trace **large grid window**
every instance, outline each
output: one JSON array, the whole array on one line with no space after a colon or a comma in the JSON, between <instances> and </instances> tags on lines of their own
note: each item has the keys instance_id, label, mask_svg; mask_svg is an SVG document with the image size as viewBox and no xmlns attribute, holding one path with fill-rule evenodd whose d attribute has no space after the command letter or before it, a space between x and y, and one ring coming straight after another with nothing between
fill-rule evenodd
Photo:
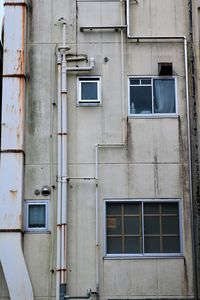
<instances>
[{"instance_id":1,"label":"large grid window","mask_svg":"<svg viewBox=\"0 0 200 300\"><path fill-rule=\"evenodd\" d=\"M134 201L122 202L108 201L106 204L106 254L130 255L147 255L156 254L160 255L173 254L181 254L180 234L179 202L156 202Z\"/></svg>"},{"instance_id":2,"label":"large grid window","mask_svg":"<svg viewBox=\"0 0 200 300\"><path fill-rule=\"evenodd\" d=\"M129 78L129 115L159 115L170 114L172 115L177 113L176 104L175 82L175 78L169 77L171 78L165 77L164 78L158 77L153 78Z\"/></svg>"}]
</instances>

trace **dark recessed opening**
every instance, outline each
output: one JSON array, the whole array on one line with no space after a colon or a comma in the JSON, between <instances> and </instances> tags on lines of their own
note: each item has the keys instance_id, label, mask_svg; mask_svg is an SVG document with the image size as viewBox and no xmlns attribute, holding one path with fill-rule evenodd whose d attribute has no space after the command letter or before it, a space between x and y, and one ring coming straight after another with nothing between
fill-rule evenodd
<instances>
[{"instance_id":1,"label":"dark recessed opening","mask_svg":"<svg viewBox=\"0 0 200 300\"><path fill-rule=\"evenodd\" d=\"M165 62L161 62L163 63L158 63L158 72L159 76L172 76L173 74L173 64L171 63Z\"/></svg>"}]
</instances>

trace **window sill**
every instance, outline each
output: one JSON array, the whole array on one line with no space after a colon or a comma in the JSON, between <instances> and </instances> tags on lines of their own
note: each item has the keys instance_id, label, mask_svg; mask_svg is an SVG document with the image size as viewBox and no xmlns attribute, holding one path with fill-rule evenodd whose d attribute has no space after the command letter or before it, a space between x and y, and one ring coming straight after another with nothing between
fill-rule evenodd
<instances>
[{"instance_id":1,"label":"window sill","mask_svg":"<svg viewBox=\"0 0 200 300\"><path fill-rule=\"evenodd\" d=\"M140 114L142 115L128 115L128 118L131 119L179 119L180 117L180 116L176 114L174 115L165 114L161 115L144 115Z\"/></svg>"},{"instance_id":2,"label":"window sill","mask_svg":"<svg viewBox=\"0 0 200 300\"><path fill-rule=\"evenodd\" d=\"M49 230L24 230L24 234L51 234L51 231Z\"/></svg>"},{"instance_id":3,"label":"window sill","mask_svg":"<svg viewBox=\"0 0 200 300\"><path fill-rule=\"evenodd\" d=\"M169 255L165 255L161 256L157 255L141 256L137 255L139 256L105 256L104 255L103 260L134 260L143 259L141 260L146 259L144 260L149 259L184 259L184 256L181 254L176 255L172 254L171 256Z\"/></svg>"},{"instance_id":4,"label":"window sill","mask_svg":"<svg viewBox=\"0 0 200 300\"><path fill-rule=\"evenodd\" d=\"M77 105L75 106L80 107L101 107L102 105L102 103L98 102L86 102L84 103L77 103Z\"/></svg>"}]
</instances>

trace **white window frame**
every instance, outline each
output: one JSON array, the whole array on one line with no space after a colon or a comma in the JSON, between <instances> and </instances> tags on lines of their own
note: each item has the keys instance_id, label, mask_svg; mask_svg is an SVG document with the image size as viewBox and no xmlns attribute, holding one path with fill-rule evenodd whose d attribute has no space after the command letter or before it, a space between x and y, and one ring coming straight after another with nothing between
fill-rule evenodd
<instances>
[{"instance_id":1,"label":"white window frame","mask_svg":"<svg viewBox=\"0 0 200 300\"><path fill-rule=\"evenodd\" d=\"M99 76L80 76L78 77L77 78L77 105L82 106L96 106L100 104L101 104L101 77ZM84 83L85 82L87 83L92 82L97 83L97 99L90 99L84 100L86 99L81 99L81 91L82 83Z\"/></svg>"},{"instance_id":2,"label":"white window frame","mask_svg":"<svg viewBox=\"0 0 200 300\"><path fill-rule=\"evenodd\" d=\"M177 117L178 115L178 109L177 90L177 77L175 76L141 76L130 76L132 75L128 76L128 115L129 117L140 118L156 118ZM151 80L152 96L152 113L150 114L131 114L130 101L130 80L133 79L149 79ZM162 80L167 79L172 79L174 80L175 92L175 113L154 113L153 110L153 101L154 97L153 88L153 81L154 79L158 79ZM141 85L144 86L150 86L148 85Z\"/></svg>"},{"instance_id":3,"label":"white window frame","mask_svg":"<svg viewBox=\"0 0 200 300\"><path fill-rule=\"evenodd\" d=\"M120 258L124 259L135 258L158 257L179 257L183 256L183 234L182 230L183 226L183 208L182 199L178 198L165 198L139 199L132 198L130 199L105 199L104 202L104 258L112 258L110 259ZM106 211L106 204L109 203L113 203L111 202L117 203L115 202L124 203L133 203L137 202L142 203L176 203L178 204L179 212L179 223L180 245L180 252L178 253L144 253L144 224L142 221L142 235L143 253L131 253L125 254L127 253L108 254L107 251L107 234L106 230L107 224L106 220L107 216ZM142 212L142 219L143 217L143 210Z\"/></svg>"},{"instance_id":4,"label":"white window frame","mask_svg":"<svg viewBox=\"0 0 200 300\"><path fill-rule=\"evenodd\" d=\"M24 223L25 231L28 232L44 232L49 231L49 201L47 200L25 200L25 206ZM45 226L43 227L29 227L29 206L32 205L44 205L45 207Z\"/></svg>"}]
</instances>

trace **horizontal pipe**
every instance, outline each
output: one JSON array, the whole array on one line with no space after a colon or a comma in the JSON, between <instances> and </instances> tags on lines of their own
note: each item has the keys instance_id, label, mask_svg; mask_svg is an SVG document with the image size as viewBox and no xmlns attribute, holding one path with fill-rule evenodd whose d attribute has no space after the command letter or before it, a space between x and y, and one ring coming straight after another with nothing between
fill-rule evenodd
<instances>
[{"instance_id":1,"label":"horizontal pipe","mask_svg":"<svg viewBox=\"0 0 200 300\"><path fill-rule=\"evenodd\" d=\"M0 153L21 153L25 155L25 154L24 150L20 149L2 149L1 148Z\"/></svg>"},{"instance_id":2,"label":"horizontal pipe","mask_svg":"<svg viewBox=\"0 0 200 300\"><path fill-rule=\"evenodd\" d=\"M125 143L113 143L109 144L96 144L97 149L98 148L109 147L121 147L125 146Z\"/></svg>"},{"instance_id":3,"label":"horizontal pipe","mask_svg":"<svg viewBox=\"0 0 200 300\"><path fill-rule=\"evenodd\" d=\"M82 32L86 30L100 30L98 29L103 30L126 30L127 26L128 25L111 25L107 26L84 26L80 27L80 31Z\"/></svg>"},{"instance_id":4,"label":"horizontal pipe","mask_svg":"<svg viewBox=\"0 0 200 300\"><path fill-rule=\"evenodd\" d=\"M87 290L87 296L72 296L66 295L65 294L64 299L87 299L91 298L91 297L94 293L96 296L97 293L96 292L92 292L90 289L88 292Z\"/></svg>"},{"instance_id":5,"label":"horizontal pipe","mask_svg":"<svg viewBox=\"0 0 200 300\"><path fill-rule=\"evenodd\" d=\"M26 75L24 74L3 74L2 77L5 78L22 78L26 79Z\"/></svg>"},{"instance_id":6,"label":"horizontal pipe","mask_svg":"<svg viewBox=\"0 0 200 300\"><path fill-rule=\"evenodd\" d=\"M65 58L67 59L67 62L70 61L68 62L73 61L84 61L88 58L85 56L73 56Z\"/></svg>"},{"instance_id":7,"label":"horizontal pipe","mask_svg":"<svg viewBox=\"0 0 200 300\"><path fill-rule=\"evenodd\" d=\"M25 232L21 229L0 229L0 232L18 232L22 233Z\"/></svg>"},{"instance_id":8,"label":"horizontal pipe","mask_svg":"<svg viewBox=\"0 0 200 300\"><path fill-rule=\"evenodd\" d=\"M128 35L127 37L129 38L127 39L143 40L184 40L185 38L185 36L136 36Z\"/></svg>"},{"instance_id":9,"label":"horizontal pipe","mask_svg":"<svg viewBox=\"0 0 200 300\"><path fill-rule=\"evenodd\" d=\"M67 67L66 70L69 71L90 71L94 68L92 67Z\"/></svg>"},{"instance_id":10,"label":"horizontal pipe","mask_svg":"<svg viewBox=\"0 0 200 300\"><path fill-rule=\"evenodd\" d=\"M95 177L69 177L68 176L67 181L72 180L97 180L97 178Z\"/></svg>"},{"instance_id":11,"label":"horizontal pipe","mask_svg":"<svg viewBox=\"0 0 200 300\"><path fill-rule=\"evenodd\" d=\"M68 67L67 66L66 71L90 71L94 68L95 64L95 61L93 57L92 56L89 60L89 66L87 67L81 67L77 66L73 67Z\"/></svg>"},{"instance_id":12,"label":"horizontal pipe","mask_svg":"<svg viewBox=\"0 0 200 300\"><path fill-rule=\"evenodd\" d=\"M10 2L6 2L5 1L4 6L23 6L27 7L27 3L25 2L16 2L18 3Z\"/></svg>"},{"instance_id":13,"label":"horizontal pipe","mask_svg":"<svg viewBox=\"0 0 200 300\"><path fill-rule=\"evenodd\" d=\"M141 300L141 298L115 298L111 299L113 298L108 298L108 300ZM178 300L195 300L195 298L193 297L187 298L189 297L185 298L187 297L180 297L182 298L178 298ZM162 298L162 300L177 300L177 298ZM145 300L152 300L152 298L145 298Z\"/></svg>"}]
</instances>

